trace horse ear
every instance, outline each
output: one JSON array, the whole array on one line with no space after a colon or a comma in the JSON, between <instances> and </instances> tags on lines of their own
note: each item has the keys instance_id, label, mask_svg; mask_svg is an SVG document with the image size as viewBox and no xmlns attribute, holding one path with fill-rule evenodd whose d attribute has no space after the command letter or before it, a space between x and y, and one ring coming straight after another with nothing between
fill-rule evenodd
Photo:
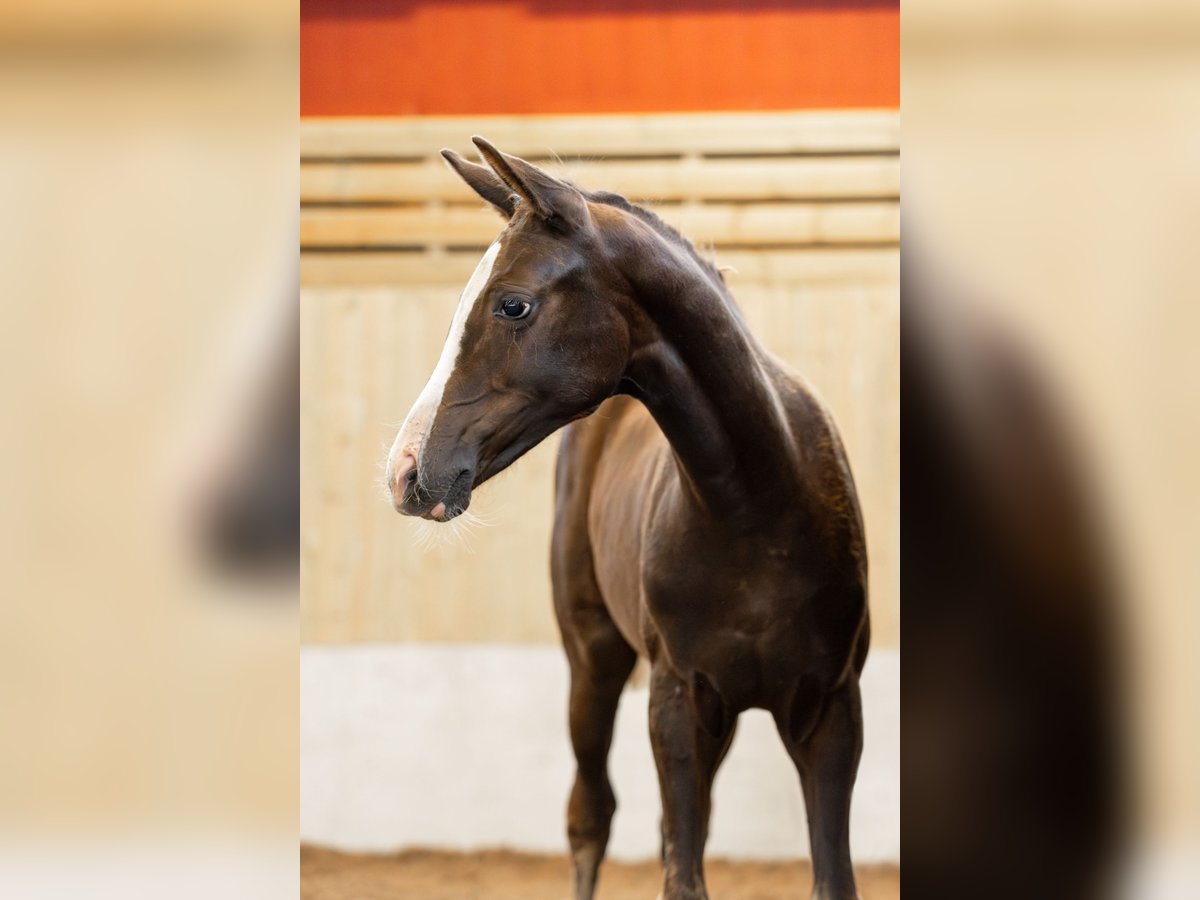
<instances>
[{"instance_id":1,"label":"horse ear","mask_svg":"<svg viewBox=\"0 0 1200 900\"><path fill-rule=\"evenodd\" d=\"M493 206L506 218L511 218L514 213L516 200L511 189L504 184L491 169L468 161L451 149L442 149L441 155L456 173L481 197Z\"/></svg>"},{"instance_id":2,"label":"horse ear","mask_svg":"<svg viewBox=\"0 0 1200 900\"><path fill-rule=\"evenodd\" d=\"M565 230L582 227L588 223L587 203L577 189L524 160L501 152L482 137L474 136L472 140L486 161L505 184L525 201L534 212L553 226Z\"/></svg>"}]
</instances>

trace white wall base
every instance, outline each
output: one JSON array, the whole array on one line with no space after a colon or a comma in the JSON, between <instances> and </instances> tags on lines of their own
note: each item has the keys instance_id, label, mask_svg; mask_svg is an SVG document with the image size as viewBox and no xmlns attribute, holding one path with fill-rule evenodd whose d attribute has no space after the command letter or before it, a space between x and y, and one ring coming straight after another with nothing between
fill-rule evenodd
<instances>
[{"instance_id":1,"label":"white wall base","mask_svg":"<svg viewBox=\"0 0 1200 900\"><path fill-rule=\"evenodd\" d=\"M574 772L566 727L567 667L561 650L555 646L403 645L303 646L301 658L302 712L301 839L347 851L389 851L414 846L466 850L501 846L533 852L565 852L565 803ZM794 858L808 855L803 804L795 772L766 712L753 710L741 716L736 740L717 778L709 855L736 858ZM852 851L857 862L900 860L900 667L898 650L871 651L862 680L866 737L852 814ZM619 804L609 849L610 857L633 860L658 856L659 795L647 732L647 689L628 688L620 705L610 769Z\"/></svg>"}]
</instances>

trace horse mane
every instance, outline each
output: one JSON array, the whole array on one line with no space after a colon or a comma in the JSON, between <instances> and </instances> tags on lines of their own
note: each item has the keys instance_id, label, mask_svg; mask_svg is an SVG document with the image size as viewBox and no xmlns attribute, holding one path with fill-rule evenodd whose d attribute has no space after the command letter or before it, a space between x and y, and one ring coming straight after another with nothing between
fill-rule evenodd
<instances>
[{"instance_id":1,"label":"horse mane","mask_svg":"<svg viewBox=\"0 0 1200 900\"><path fill-rule=\"evenodd\" d=\"M647 224L663 237L672 243L687 251L723 292L727 294L725 278L714 262L700 255L693 242L651 210L630 201L622 195L608 191L587 191L575 186L588 200L617 208L632 214Z\"/></svg>"}]
</instances>

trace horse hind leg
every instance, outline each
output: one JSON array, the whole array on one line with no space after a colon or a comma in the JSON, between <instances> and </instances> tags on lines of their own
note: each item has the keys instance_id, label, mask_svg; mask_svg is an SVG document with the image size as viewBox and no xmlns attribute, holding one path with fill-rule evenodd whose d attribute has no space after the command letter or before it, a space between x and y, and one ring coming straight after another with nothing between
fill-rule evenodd
<instances>
[{"instance_id":1,"label":"horse hind leg","mask_svg":"<svg viewBox=\"0 0 1200 900\"><path fill-rule=\"evenodd\" d=\"M570 736L577 764L576 775L570 794L567 813L567 828L574 870L576 900L591 900L607 845L616 802L608 774L607 764L619 698L637 656L612 625L608 623L583 640L583 653L567 653L571 664L571 683L569 709Z\"/></svg>"}]
</instances>

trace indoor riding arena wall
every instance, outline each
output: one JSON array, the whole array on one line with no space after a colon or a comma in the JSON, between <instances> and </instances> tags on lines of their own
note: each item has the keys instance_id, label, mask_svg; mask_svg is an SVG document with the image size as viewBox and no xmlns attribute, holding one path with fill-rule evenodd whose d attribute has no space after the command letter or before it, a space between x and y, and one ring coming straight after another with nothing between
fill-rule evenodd
<instances>
[{"instance_id":1,"label":"indoor riding arena wall","mask_svg":"<svg viewBox=\"0 0 1200 900\"><path fill-rule=\"evenodd\" d=\"M804 374L827 401L846 443L867 523L873 641L863 683L867 736L852 820L852 848L858 862L899 861L899 358L899 131L897 66L886 54L847 87L829 85L847 57L894 44L895 7L870 3L815 11L763 4L763 19L727 27L724 34L775 59L782 50L765 35L789 28L826 35L825 48L804 58L815 74L779 89L777 78L749 76L711 112L698 111L686 85L691 61L669 61L637 92L597 77L541 74L564 83L498 93L482 86L495 54L456 74L461 90L438 76L389 83L382 49L431 26L429 6L402 3L381 22L316 6L303 34L305 114L301 127L302 501L302 840L343 850L390 851L410 846L467 851L497 846L557 854L566 848L563 812L573 770L566 725L567 673L552 613L548 564L556 436L480 491L471 507L488 522L456 537L399 518L382 491L382 464L396 431L437 360L458 295L502 222L445 168L437 151L449 146L474 159L473 133L590 188L614 190L648 204L724 268L729 286L761 342ZM795 775L766 712L748 712L716 787L710 857L786 859L808 856L803 806ZM619 711L611 768L619 803L609 855L629 861L658 854L658 791L646 728L646 687L636 674ZM446 4L446 29L466 7L487 7L496 18L490 37L516 59L531 36L503 31L536 19L542 35L569 28L597 38L623 27L634 45L657 20L704 35L724 5L697 2L676 16L663 4L621 23L614 4L595 4L594 17L555 17L536 4ZM402 74L420 62L439 72L426 40L415 59L386 63ZM356 56L329 50L347 29L356 34Z\"/></svg>"}]
</instances>

